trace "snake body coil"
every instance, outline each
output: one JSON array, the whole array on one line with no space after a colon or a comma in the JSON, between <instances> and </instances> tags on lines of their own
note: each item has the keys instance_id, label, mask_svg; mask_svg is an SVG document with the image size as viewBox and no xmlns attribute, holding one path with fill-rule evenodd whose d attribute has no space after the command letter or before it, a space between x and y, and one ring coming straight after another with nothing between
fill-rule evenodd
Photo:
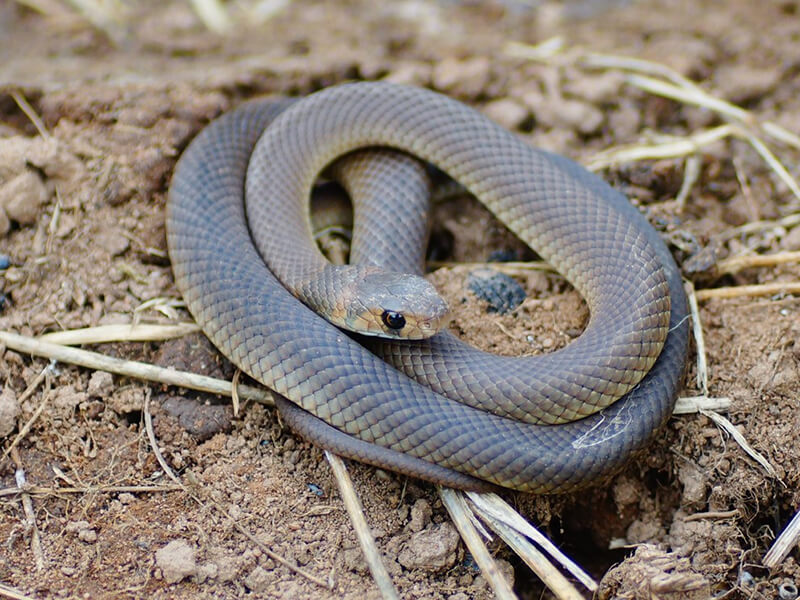
<instances>
[{"instance_id":1,"label":"snake body coil","mask_svg":"<svg viewBox=\"0 0 800 600\"><path fill-rule=\"evenodd\" d=\"M625 198L571 161L530 148L468 107L428 91L380 82L342 85L312 95L287 109L279 103L248 103L218 120L198 136L181 158L171 186L168 214L168 242L177 284L193 316L220 350L244 371L288 399L278 403L291 426L319 444L351 458L457 487L480 488L484 482L540 493L567 491L617 470L632 453L643 448L669 416L684 367L687 345L686 301L676 265L657 233ZM391 146L433 163L469 189L524 240L566 275L587 300L592 316L584 334L566 348L522 367L518 377L502 358L496 367L485 355L465 354L453 339L438 335L423 343L395 342L379 351L437 390L426 388L390 366L299 302L272 274L285 278L317 269L319 259L309 239L307 209L301 207L317 174L339 155L366 146ZM511 397L505 406L487 406L485 396L466 405L452 399L489 387L488 396ZM471 373L486 367L509 374L501 385ZM531 397L545 403L529 412ZM532 423L579 419L551 426ZM246 215L243 199L245 175L248 198ZM262 253L255 249L248 222Z\"/></svg>"}]
</instances>

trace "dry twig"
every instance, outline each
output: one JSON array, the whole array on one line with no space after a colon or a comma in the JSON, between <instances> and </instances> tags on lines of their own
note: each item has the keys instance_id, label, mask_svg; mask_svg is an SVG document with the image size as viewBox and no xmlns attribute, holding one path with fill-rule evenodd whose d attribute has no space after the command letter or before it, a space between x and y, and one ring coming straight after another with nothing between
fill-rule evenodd
<instances>
[{"instance_id":1,"label":"dry twig","mask_svg":"<svg viewBox=\"0 0 800 600\"><path fill-rule=\"evenodd\" d=\"M41 400L35 411L25 424L21 427L17 435L9 446L4 452L0 461L5 460L18 444L25 437L41 414L46 406L49 399L50 381L48 377L52 369L52 363L42 370L24 392L19 396L18 403L21 405L38 387L42 381L46 382L45 390L42 395Z\"/></svg>"},{"instance_id":2,"label":"dry twig","mask_svg":"<svg viewBox=\"0 0 800 600\"><path fill-rule=\"evenodd\" d=\"M30 485L26 483L24 487L13 487L0 489L0 497L18 495L16 494L27 493L33 496L56 496L60 494L73 494L122 493L153 493L179 491L185 489L183 485L156 485L152 486L142 485L105 485L93 486L89 485L76 487L75 486L62 488Z\"/></svg>"},{"instance_id":3,"label":"dry twig","mask_svg":"<svg viewBox=\"0 0 800 600\"><path fill-rule=\"evenodd\" d=\"M474 516L466 502L462 492L449 488L438 487L439 493L445 507L450 515L452 520L482 573L493 589L496 598L500 600L516 600L517 596L513 591L489 552L476 526Z\"/></svg>"},{"instance_id":4,"label":"dry twig","mask_svg":"<svg viewBox=\"0 0 800 600\"><path fill-rule=\"evenodd\" d=\"M771 569L780 565L789 553L800 541L800 511L798 511L791 520L789 524L774 542L764 557L763 562L764 566Z\"/></svg>"},{"instance_id":5,"label":"dry twig","mask_svg":"<svg viewBox=\"0 0 800 600\"><path fill-rule=\"evenodd\" d=\"M776 282L772 283L735 286L698 290L695 295L699 301L711 299L727 299L740 297L767 296L787 294L800 294L800 282Z\"/></svg>"},{"instance_id":6,"label":"dry twig","mask_svg":"<svg viewBox=\"0 0 800 600\"><path fill-rule=\"evenodd\" d=\"M690 281L685 284L692 322L692 330L695 338L697 350L697 385L703 396L708 396L708 373L705 343L696 294L694 286Z\"/></svg>"},{"instance_id":7,"label":"dry twig","mask_svg":"<svg viewBox=\"0 0 800 600\"><path fill-rule=\"evenodd\" d=\"M778 475L774 468L764 456L753 448L737 428L725 417L713 411L701 410L699 412L710 419L722 429L730 435L745 452L747 454L763 467L769 476L778 479Z\"/></svg>"},{"instance_id":8,"label":"dry twig","mask_svg":"<svg viewBox=\"0 0 800 600\"><path fill-rule=\"evenodd\" d=\"M563 554L542 534L513 510L497 494L466 492L480 516L526 563L555 596L560 600L579 600L583 597L546 556L531 543L532 539L558 563L566 569L593 593L597 588L596 582L570 559Z\"/></svg>"},{"instance_id":9,"label":"dry twig","mask_svg":"<svg viewBox=\"0 0 800 600\"><path fill-rule=\"evenodd\" d=\"M374 538L367 524L361 503L356 493L350 477L342 459L338 456L325 450L325 455L335 476L341 497L352 523L372 576L376 583L384 600L398 600L399 596L383 563Z\"/></svg>"},{"instance_id":10,"label":"dry twig","mask_svg":"<svg viewBox=\"0 0 800 600\"><path fill-rule=\"evenodd\" d=\"M748 268L771 266L796 262L800 262L800 251L787 251L764 255L757 254L737 256L722 260L717 263L717 272L722 273L732 274Z\"/></svg>"},{"instance_id":11,"label":"dry twig","mask_svg":"<svg viewBox=\"0 0 800 600\"><path fill-rule=\"evenodd\" d=\"M37 571L43 572L46 566L45 560L41 545L41 540L36 521L35 513L32 500L29 494L23 491L21 494L21 498L23 509L25 516L25 530L30 533L31 550L33 554ZM25 473L20 456L16 448L11 448L10 454L16 468L15 473L15 479L18 488L26 488L26 480Z\"/></svg>"},{"instance_id":12,"label":"dry twig","mask_svg":"<svg viewBox=\"0 0 800 600\"><path fill-rule=\"evenodd\" d=\"M48 333L36 338L42 341L66 346L86 344L97 344L111 342L122 342L161 341L181 337L187 334L200 331L199 326L194 323L179 323L174 325L154 324L133 324L129 325L123 324L106 325Z\"/></svg>"},{"instance_id":13,"label":"dry twig","mask_svg":"<svg viewBox=\"0 0 800 600\"><path fill-rule=\"evenodd\" d=\"M572 560L561 552L550 540L523 518L498 495L491 493L483 493L467 492L467 495L481 518L485 521L507 541L504 533L494 528L496 524L502 525L522 536L532 541L540 547L591 592L597 591L597 583ZM570 585L566 587L562 586L561 576L551 579L553 566L538 551L528 552L523 547L521 556L530 567L541 577L547 577L542 581L560 598L570 598L574 587ZM563 596L558 596L561 589L565 590ZM521 546L518 540L515 544L515 549ZM552 581L554 588L547 582Z\"/></svg>"},{"instance_id":14,"label":"dry twig","mask_svg":"<svg viewBox=\"0 0 800 600\"><path fill-rule=\"evenodd\" d=\"M12 333L0 331L0 342L14 350L92 369L106 371L124 376L226 396L231 396L232 392L231 382L210 377L160 367L150 364L113 358L99 353L67 347ZM271 391L250 386L239 385L237 389L241 398L255 401L268 406L274 406Z\"/></svg>"},{"instance_id":15,"label":"dry twig","mask_svg":"<svg viewBox=\"0 0 800 600\"><path fill-rule=\"evenodd\" d=\"M0 583L0 596L14 600L35 600L34 597L26 595L20 591Z\"/></svg>"}]
</instances>

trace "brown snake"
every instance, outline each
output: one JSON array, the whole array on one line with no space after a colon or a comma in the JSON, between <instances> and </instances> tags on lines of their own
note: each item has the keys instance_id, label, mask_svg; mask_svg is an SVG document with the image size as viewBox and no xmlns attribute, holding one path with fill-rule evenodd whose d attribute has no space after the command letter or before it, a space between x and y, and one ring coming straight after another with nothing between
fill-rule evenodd
<instances>
[{"instance_id":1,"label":"brown snake","mask_svg":"<svg viewBox=\"0 0 800 600\"><path fill-rule=\"evenodd\" d=\"M570 160L532 148L470 108L427 90L382 83L359 83L332 87L289 106L272 101L246 104L212 124L190 145L179 162L169 194L168 241L176 282L196 320L221 351L246 372L286 398L278 406L291 426L313 441L345 456L455 487L480 488L483 481L527 491L547 493L570 490L617 470L632 453L643 448L670 414L684 368L688 336L686 303L677 266L655 231L623 196ZM392 367L303 305L275 277L296 282L306 300L333 311L326 295L377 284L396 290L368 265L332 270L310 240L307 199L315 178L334 159L357 148L389 146L434 164L467 188L521 238L564 274L586 299L592 316L583 335L561 351L521 361L466 350L454 337L439 334L422 341L372 342L378 352L435 389L426 388ZM403 315L404 308L381 296L376 315ZM400 222L386 223L380 238L391 238Z\"/></svg>"}]
</instances>

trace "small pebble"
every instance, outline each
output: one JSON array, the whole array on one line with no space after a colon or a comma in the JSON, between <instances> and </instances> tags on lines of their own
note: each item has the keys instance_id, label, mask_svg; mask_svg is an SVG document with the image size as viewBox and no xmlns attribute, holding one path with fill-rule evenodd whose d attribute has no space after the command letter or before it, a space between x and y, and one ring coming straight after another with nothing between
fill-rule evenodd
<instances>
[{"instance_id":1,"label":"small pebble","mask_svg":"<svg viewBox=\"0 0 800 600\"><path fill-rule=\"evenodd\" d=\"M487 259L487 262L510 262L514 261L519 260L519 257L515 251L508 249L501 249L499 250L495 250L490 253Z\"/></svg>"},{"instance_id":2,"label":"small pebble","mask_svg":"<svg viewBox=\"0 0 800 600\"><path fill-rule=\"evenodd\" d=\"M1 254L0 255L0 270L4 270L7 269L10 265L10 259L7 255Z\"/></svg>"},{"instance_id":3,"label":"small pebble","mask_svg":"<svg viewBox=\"0 0 800 600\"><path fill-rule=\"evenodd\" d=\"M489 303L488 312L506 314L520 305L526 297L525 291L517 281L505 274L489 269L476 269L469 273L467 280L467 288L478 297Z\"/></svg>"},{"instance_id":4,"label":"small pebble","mask_svg":"<svg viewBox=\"0 0 800 600\"><path fill-rule=\"evenodd\" d=\"M753 575L749 572L744 570L740 572L738 584L742 587L750 587L754 586L755 582Z\"/></svg>"},{"instance_id":5,"label":"small pebble","mask_svg":"<svg viewBox=\"0 0 800 600\"><path fill-rule=\"evenodd\" d=\"M480 569L475 560L472 554L466 551L464 559L461 566L476 573L480 573Z\"/></svg>"},{"instance_id":6,"label":"small pebble","mask_svg":"<svg viewBox=\"0 0 800 600\"><path fill-rule=\"evenodd\" d=\"M796 600L798 596L798 589L794 584L790 583L784 583L779 586L778 593L780 600Z\"/></svg>"},{"instance_id":7,"label":"small pebble","mask_svg":"<svg viewBox=\"0 0 800 600\"><path fill-rule=\"evenodd\" d=\"M314 494L319 497L323 497L325 494L322 488L321 488L317 485L313 483L308 483L307 488Z\"/></svg>"}]
</instances>

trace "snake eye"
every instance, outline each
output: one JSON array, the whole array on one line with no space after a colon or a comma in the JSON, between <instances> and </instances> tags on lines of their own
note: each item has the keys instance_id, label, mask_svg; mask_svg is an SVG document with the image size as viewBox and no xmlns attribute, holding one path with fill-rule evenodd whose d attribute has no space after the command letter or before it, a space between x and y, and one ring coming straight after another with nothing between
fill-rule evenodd
<instances>
[{"instance_id":1,"label":"snake eye","mask_svg":"<svg viewBox=\"0 0 800 600\"><path fill-rule=\"evenodd\" d=\"M405 317L401 313L393 311L386 310L382 313L381 317L383 322L389 329L398 330L402 329L406 323Z\"/></svg>"}]
</instances>

